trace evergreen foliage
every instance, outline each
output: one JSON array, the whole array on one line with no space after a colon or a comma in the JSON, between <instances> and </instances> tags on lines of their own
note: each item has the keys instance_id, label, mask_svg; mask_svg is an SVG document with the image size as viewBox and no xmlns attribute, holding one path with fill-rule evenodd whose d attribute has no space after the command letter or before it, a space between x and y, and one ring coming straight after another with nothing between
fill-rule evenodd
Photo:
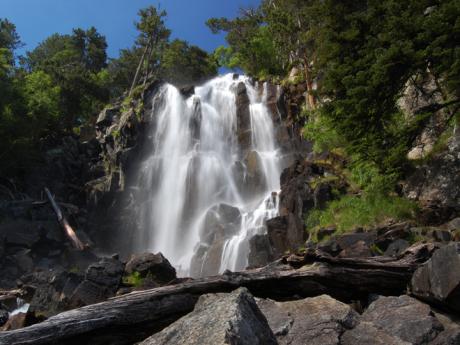
<instances>
[{"instance_id":1,"label":"evergreen foliage","mask_svg":"<svg viewBox=\"0 0 460 345\"><path fill-rule=\"evenodd\" d=\"M176 83L190 83L199 81L217 74L217 65L213 56L198 48L180 40L169 41L170 31L165 24L166 13L151 6L139 11L139 19L136 25L138 36L132 48L121 50L119 58L109 60L107 56L107 41L94 27L87 29L75 28L69 35L53 34L23 56L16 56L16 51L22 44L14 24L6 19L0 19L0 161L0 176L16 176L35 163L45 138L50 135L57 136L63 134L78 133L81 125L94 123L99 112L111 99L119 97L132 86L137 69L140 81L134 83L136 90L144 84L147 78L164 80Z\"/></svg>"}]
</instances>

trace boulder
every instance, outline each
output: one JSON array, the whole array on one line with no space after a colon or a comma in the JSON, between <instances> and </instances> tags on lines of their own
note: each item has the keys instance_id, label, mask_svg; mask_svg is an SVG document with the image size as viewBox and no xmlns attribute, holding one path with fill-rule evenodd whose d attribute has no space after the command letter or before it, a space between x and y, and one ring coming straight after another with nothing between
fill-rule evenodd
<instances>
[{"instance_id":1,"label":"boulder","mask_svg":"<svg viewBox=\"0 0 460 345\"><path fill-rule=\"evenodd\" d=\"M434 312L435 316L443 325L444 329L433 341L428 344L431 345L456 345L460 344L460 322L457 317L453 316L444 313L438 312Z\"/></svg>"},{"instance_id":2,"label":"boulder","mask_svg":"<svg viewBox=\"0 0 460 345\"><path fill-rule=\"evenodd\" d=\"M257 303L260 309L267 319L270 326L280 345L288 344L293 345L301 345L305 344L314 345L340 345L340 335L346 330L353 328L358 322L359 316L351 307L332 298L326 295L294 301L284 302L277 302L265 299L258 299Z\"/></svg>"},{"instance_id":3,"label":"boulder","mask_svg":"<svg viewBox=\"0 0 460 345\"><path fill-rule=\"evenodd\" d=\"M348 345L388 344L421 345L426 344L435 338L443 330L443 326L437 318L433 316L429 306L406 295L397 297L393 296L389 297L380 297L370 305L368 309L362 314L359 325L354 329L346 331L342 338L342 345Z\"/></svg>"},{"instance_id":4,"label":"boulder","mask_svg":"<svg viewBox=\"0 0 460 345\"><path fill-rule=\"evenodd\" d=\"M119 260L112 258L103 258L98 262L89 266L85 274L85 278L78 286L75 290L70 299L70 303L73 307L97 303L114 296L121 283L124 270L124 265Z\"/></svg>"},{"instance_id":5,"label":"boulder","mask_svg":"<svg viewBox=\"0 0 460 345\"><path fill-rule=\"evenodd\" d=\"M460 308L460 243L452 243L437 250L430 259L423 265L417 269L412 278L411 283L411 290L413 294L419 298L432 302L443 304L448 307L459 312Z\"/></svg>"},{"instance_id":6,"label":"boulder","mask_svg":"<svg viewBox=\"0 0 460 345\"><path fill-rule=\"evenodd\" d=\"M269 326L265 317L260 311L252 295L244 288L240 288L229 294L224 293L203 295L199 299L193 311L172 324L160 332L144 340L140 345L165 345L169 344L198 345L222 345L226 344L251 345L263 345L278 344Z\"/></svg>"},{"instance_id":7,"label":"boulder","mask_svg":"<svg viewBox=\"0 0 460 345\"><path fill-rule=\"evenodd\" d=\"M403 239L397 239L390 244L387 249L384 253L384 255L388 256L392 256L396 257L403 253L410 245L411 244L407 241Z\"/></svg>"},{"instance_id":8,"label":"boulder","mask_svg":"<svg viewBox=\"0 0 460 345\"><path fill-rule=\"evenodd\" d=\"M236 234L239 229L241 221L241 214L238 208L225 204L218 204L210 209L206 214L204 224L201 230L200 235L201 242L211 245L215 240L220 239L229 238Z\"/></svg>"},{"instance_id":9,"label":"boulder","mask_svg":"<svg viewBox=\"0 0 460 345\"><path fill-rule=\"evenodd\" d=\"M159 285L164 285L176 279L176 270L164 256L160 253L155 254L151 253L144 253L131 256L130 260L126 263L125 272L128 274L132 274L136 272L143 278L147 277L152 280Z\"/></svg>"},{"instance_id":10,"label":"boulder","mask_svg":"<svg viewBox=\"0 0 460 345\"><path fill-rule=\"evenodd\" d=\"M71 295L77 286L82 282L83 278L82 276L74 273L69 273L60 269L56 269L54 270L45 270L39 271L23 276L21 279L23 283L34 287L33 295L30 301L30 312L45 317L49 317L68 309L69 305L68 303Z\"/></svg>"}]
</instances>

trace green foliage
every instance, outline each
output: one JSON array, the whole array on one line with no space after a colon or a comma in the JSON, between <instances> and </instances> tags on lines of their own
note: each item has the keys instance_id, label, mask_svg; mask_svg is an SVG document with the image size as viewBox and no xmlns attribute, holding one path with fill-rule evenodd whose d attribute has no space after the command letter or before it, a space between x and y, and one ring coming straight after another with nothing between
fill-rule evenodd
<instances>
[{"instance_id":1,"label":"green foliage","mask_svg":"<svg viewBox=\"0 0 460 345\"><path fill-rule=\"evenodd\" d=\"M313 151L317 153L328 151L338 147L342 147L346 144L344 140L335 129L331 121L328 117L322 116L317 112L312 112L304 114L307 118L307 122L303 129L303 133L305 138L313 142Z\"/></svg>"},{"instance_id":2,"label":"green foliage","mask_svg":"<svg viewBox=\"0 0 460 345\"><path fill-rule=\"evenodd\" d=\"M334 225L337 227L338 232L344 232L349 231L357 227L367 227L375 225L385 220L390 219L400 220L405 219L412 218L416 209L415 205L406 199L395 196L390 196L380 193L376 194L354 195L346 195L339 199L333 201L328 204L325 210L314 210L309 213L306 220L307 229L312 229L316 227L324 227Z\"/></svg>"},{"instance_id":3,"label":"green foliage","mask_svg":"<svg viewBox=\"0 0 460 345\"><path fill-rule=\"evenodd\" d=\"M242 16L231 21L224 18L212 18L207 21L208 27L215 33L222 31L227 32L226 38L231 47L219 47L215 50L214 55L219 64L228 68L241 68L249 74L257 77L261 79L265 79L273 75L278 75L285 72L279 61L275 45L268 27L263 25L261 13L257 11L246 11Z\"/></svg>"},{"instance_id":4,"label":"green foliage","mask_svg":"<svg viewBox=\"0 0 460 345\"><path fill-rule=\"evenodd\" d=\"M60 98L60 87L54 85L50 76L42 71L36 71L25 76L24 95L28 111L27 116L40 128L44 128L49 124L56 121L60 114L59 104Z\"/></svg>"},{"instance_id":5,"label":"green foliage","mask_svg":"<svg viewBox=\"0 0 460 345\"><path fill-rule=\"evenodd\" d=\"M409 147L431 114L417 114L415 121L407 121L399 109L397 102L409 78L415 75L430 73L436 81L438 91L444 96L444 102L458 101L460 89L460 30L458 19L460 15L460 3L455 0L438 1L424 0L397 1L393 0L376 1L264 0L257 9L244 11L240 17L231 20L223 18L207 21L213 32L226 31L229 48L219 48L215 53L220 63L229 67L241 67L248 73L256 76L279 73L283 77L290 66L301 66L307 84L317 77L317 90L309 93L323 101L318 114L308 121L306 128L306 136L315 141L315 149L319 151L339 146L345 148L348 154L376 164L382 173L401 174L408 167L405 157ZM266 32L271 44L252 45L254 40L259 34L262 38ZM269 62L257 58L257 51L270 58ZM279 66L272 70L266 66Z\"/></svg>"},{"instance_id":6,"label":"green foliage","mask_svg":"<svg viewBox=\"0 0 460 345\"><path fill-rule=\"evenodd\" d=\"M31 72L43 71L50 76L54 84L60 88L60 104L61 122L64 128L70 130L75 126L88 120L95 115L108 100L107 79L103 72L106 65L106 50L107 46L105 37L100 35L94 27L87 30L74 29L72 35L64 35L54 34L41 43L23 59L23 64L26 69Z\"/></svg>"},{"instance_id":7,"label":"green foliage","mask_svg":"<svg viewBox=\"0 0 460 345\"><path fill-rule=\"evenodd\" d=\"M217 74L217 64L213 57L208 55L209 54L196 46L190 46L187 42L176 39L168 44L163 54L161 65L160 76L165 80L174 84L187 84L202 81Z\"/></svg>"},{"instance_id":8,"label":"green foliage","mask_svg":"<svg viewBox=\"0 0 460 345\"><path fill-rule=\"evenodd\" d=\"M141 276L139 272L136 271L131 274L123 277L123 282L124 284L136 287L141 287L144 281L144 278L142 277Z\"/></svg>"}]
</instances>

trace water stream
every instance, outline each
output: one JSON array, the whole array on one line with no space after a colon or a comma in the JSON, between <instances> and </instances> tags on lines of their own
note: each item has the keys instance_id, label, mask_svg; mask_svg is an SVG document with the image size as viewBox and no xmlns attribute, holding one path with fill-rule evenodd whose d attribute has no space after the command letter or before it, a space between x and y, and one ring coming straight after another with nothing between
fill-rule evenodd
<instances>
[{"instance_id":1,"label":"water stream","mask_svg":"<svg viewBox=\"0 0 460 345\"><path fill-rule=\"evenodd\" d=\"M272 117L266 105L268 87L253 85L248 78L241 76L236 79L230 74L214 79L195 89L195 94L187 99L172 85L164 85L159 93L153 110L150 137L153 150L140 167L138 187L146 194L141 204L140 226L134 240L134 250L138 252L145 251L162 252L178 270L179 274L197 276L221 273L227 269L234 271L243 269L248 265L249 240L253 235L266 233L265 220L276 216L278 212L279 179L281 171L281 156L274 137L274 127ZM250 126L244 134L240 127L245 113L237 114L237 91L239 83L244 83L249 101L248 122ZM244 143L243 136L249 137L249 144Z\"/></svg>"}]
</instances>

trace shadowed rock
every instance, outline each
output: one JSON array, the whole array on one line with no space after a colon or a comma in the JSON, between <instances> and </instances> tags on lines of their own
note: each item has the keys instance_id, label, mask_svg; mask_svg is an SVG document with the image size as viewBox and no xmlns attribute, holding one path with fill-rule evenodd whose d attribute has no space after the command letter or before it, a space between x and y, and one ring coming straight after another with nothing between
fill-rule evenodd
<instances>
[{"instance_id":1,"label":"shadowed rock","mask_svg":"<svg viewBox=\"0 0 460 345\"><path fill-rule=\"evenodd\" d=\"M411 283L412 293L419 298L434 302L440 303L459 312L460 310L460 243L453 243L436 251L433 255L431 259L418 269L414 274Z\"/></svg>"}]
</instances>

